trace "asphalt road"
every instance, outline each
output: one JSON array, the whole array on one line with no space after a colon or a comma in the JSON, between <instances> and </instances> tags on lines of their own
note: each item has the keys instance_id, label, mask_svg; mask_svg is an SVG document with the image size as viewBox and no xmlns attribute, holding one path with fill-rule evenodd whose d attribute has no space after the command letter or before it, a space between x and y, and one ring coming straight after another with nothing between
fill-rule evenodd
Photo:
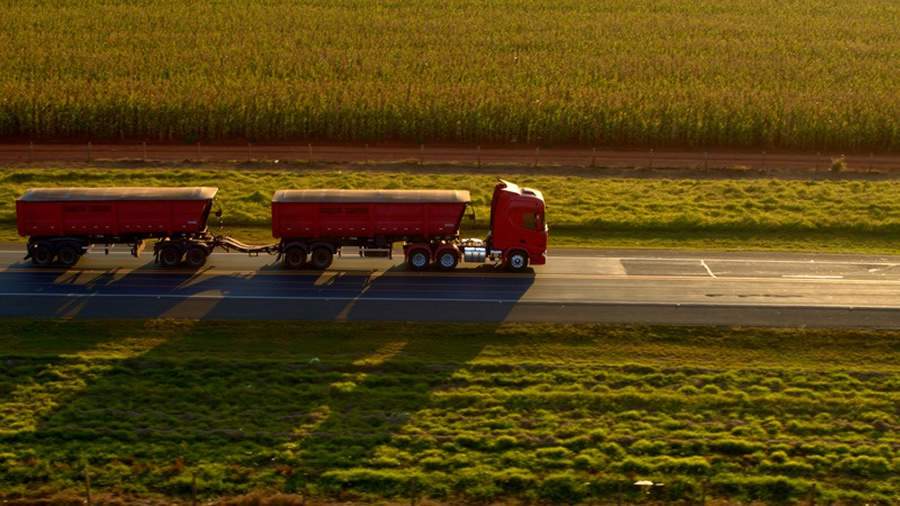
<instances>
[{"instance_id":1,"label":"asphalt road","mask_svg":"<svg viewBox=\"0 0 900 506\"><path fill-rule=\"evenodd\" d=\"M270 256L256 257L216 252L202 270L164 270L154 265L150 254L136 260L123 251L88 253L75 269L39 269L23 261L22 245L4 245L0 251L0 316L107 318L154 318L365 320L610 322L742 325L858 326L900 328L900 257L748 253L695 253L651 251L552 250L547 265L519 275L496 271L489 266L463 267L452 273L407 273L398 259L363 259L345 253L327 272L283 271Z\"/></svg>"}]
</instances>

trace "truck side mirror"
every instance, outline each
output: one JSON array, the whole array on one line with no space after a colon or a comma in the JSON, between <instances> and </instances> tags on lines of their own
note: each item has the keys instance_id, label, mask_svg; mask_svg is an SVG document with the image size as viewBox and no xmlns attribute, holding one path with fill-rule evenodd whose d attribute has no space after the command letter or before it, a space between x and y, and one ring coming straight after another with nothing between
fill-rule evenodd
<instances>
[{"instance_id":1,"label":"truck side mirror","mask_svg":"<svg viewBox=\"0 0 900 506\"><path fill-rule=\"evenodd\" d=\"M223 212L221 208L220 208L215 211L215 217L221 219L223 215Z\"/></svg>"}]
</instances>

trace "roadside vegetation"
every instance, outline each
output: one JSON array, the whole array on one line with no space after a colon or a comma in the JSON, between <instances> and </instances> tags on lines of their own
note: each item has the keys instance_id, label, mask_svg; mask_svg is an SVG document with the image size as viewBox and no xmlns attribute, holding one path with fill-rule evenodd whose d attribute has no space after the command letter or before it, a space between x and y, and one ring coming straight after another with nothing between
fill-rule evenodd
<instances>
[{"instance_id":1,"label":"roadside vegetation","mask_svg":"<svg viewBox=\"0 0 900 506\"><path fill-rule=\"evenodd\" d=\"M82 493L86 468L95 494L188 500L194 483L201 499L276 492L332 500L540 501L552 503L636 501L639 493L631 483L642 478L666 484L653 490L655 500L795 501L894 504L900 499L900 367L896 331L746 329L572 325L229 322L149 321L145 322L1 320L0 325L0 492L5 499Z\"/></svg>"},{"instance_id":2,"label":"roadside vegetation","mask_svg":"<svg viewBox=\"0 0 900 506\"><path fill-rule=\"evenodd\" d=\"M678 180L585 178L568 176L507 175L511 181L543 190L546 199L552 246L615 247L660 247L751 250L806 250L897 253L900 247L900 181L802 181L767 179L757 180ZM15 240L15 199L30 187L53 186L159 186L208 185L220 187L219 201L223 209L225 229L236 236L256 241L272 240L269 227L271 195L281 188L455 188L471 190L477 221L463 220L464 233L479 234L488 226L490 198L496 179L490 176L467 174L431 174L328 169L330 170L120 169L91 168L87 169L11 169L0 172L0 240ZM216 218L211 218L210 227L217 228Z\"/></svg>"},{"instance_id":3,"label":"roadside vegetation","mask_svg":"<svg viewBox=\"0 0 900 506\"><path fill-rule=\"evenodd\" d=\"M900 7L895 0L714 1L669 0L448 2L437 0L406 2L237 1L207 2L158 1L153 3L91 0L79 2L0 2L0 137L72 139L126 139L183 142L235 139L264 141L304 139L359 142L576 144L594 146L787 148L813 150L900 150L900 96L897 92L896 65L900 51Z\"/></svg>"}]
</instances>

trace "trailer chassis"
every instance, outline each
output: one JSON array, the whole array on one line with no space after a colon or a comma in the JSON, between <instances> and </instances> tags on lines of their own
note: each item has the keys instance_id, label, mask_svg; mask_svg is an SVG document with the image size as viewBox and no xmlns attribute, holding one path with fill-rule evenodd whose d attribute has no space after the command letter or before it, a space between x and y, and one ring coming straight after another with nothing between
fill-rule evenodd
<instances>
[{"instance_id":1,"label":"trailer chassis","mask_svg":"<svg viewBox=\"0 0 900 506\"><path fill-rule=\"evenodd\" d=\"M190 267L197 268L202 267L206 262L208 256L217 248L227 252L236 251L255 256L262 254L280 254L281 250L279 243L264 245L249 245L229 236L205 234L197 237L163 238L154 245L154 256L157 263L164 267L175 267L183 263Z\"/></svg>"}]
</instances>

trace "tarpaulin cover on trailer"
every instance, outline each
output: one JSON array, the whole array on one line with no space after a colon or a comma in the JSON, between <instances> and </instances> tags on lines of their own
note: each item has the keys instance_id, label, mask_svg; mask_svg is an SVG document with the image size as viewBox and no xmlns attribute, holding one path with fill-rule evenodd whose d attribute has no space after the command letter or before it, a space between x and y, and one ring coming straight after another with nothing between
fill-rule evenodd
<instances>
[{"instance_id":1,"label":"tarpaulin cover on trailer","mask_svg":"<svg viewBox=\"0 0 900 506\"><path fill-rule=\"evenodd\" d=\"M272 202L283 203L425 203L469 203L471 199L469 191L459 190L344 190L327 189L323 190L278 190L273 197Z\"/></svg>"},{"instance_id":2,"label":"tarpaulin cover on trailer","mask_svg":"<svg viewBox=\"0 0 900 506\"><path fill-rule=\"evenodd\" d=\"M200 200L208 200L213 199L218 191L217 187L175 187L171 188L137 187L93 188L64 188L37 188L29 189L17 200L27 202L99 201L126 201L130 200L169 201Z\"/></svg>"}]
</instances>

